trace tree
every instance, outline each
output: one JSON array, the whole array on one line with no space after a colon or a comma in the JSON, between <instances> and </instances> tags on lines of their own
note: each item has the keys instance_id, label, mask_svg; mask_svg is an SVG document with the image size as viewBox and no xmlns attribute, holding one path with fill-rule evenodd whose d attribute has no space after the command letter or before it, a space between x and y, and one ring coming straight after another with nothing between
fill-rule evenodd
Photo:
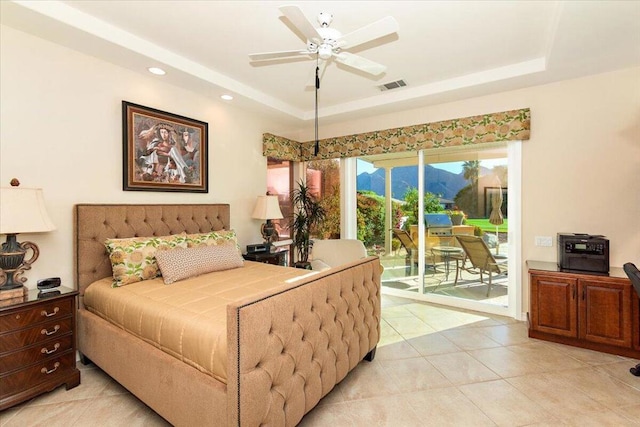
<instances>
[{"instance_id":1,"label":"tree","mask_svg":"<svg viewBox=\"0 0 640 427\"><path fill-rule=\"evenodd\" d=\"M407 218L404 226L406 230L411 225L418 224L418 195L419 197L418 189L414 187L409 187L405 193L404 198L405 204L401 206L401 209ZM444 210L439 201L439 196L429 192L426 192L424 196L424 213L431 213L442 212Z\"/></svg>"},{"instance_id":2,"label":"tree","mask_svg":"<svg viewBox=\"0 0 640 427\"><path fill-rule=\"evenodd\" d=\"M317 196L319 204L325 210L325 219L319 226L311 230L311 237L324 239L331 238L340 238L340 164L338 159L329 159L327 160L321 160L311 161L307 163L307 182L318 181L318 188L313 188L313 192ZM312 179L315 175L316 180ZM319 172L319 181L317 178Z\"/></svg>"},{"instance_id":3,"label":"tree","mask_svg":"<svg viewBox=\"0 0 640 427\"><path fill-rule=\"evenodd\" d=\"M384 244L385 218L385 201L384 197L378 195L374 192L370 191L359 191L357 194L357 238L363 242L366 247Z\"/></svg>"},{"instance_id":4,"label":"tree","mask_svg":"<svg viewBox=\"0 0 640 427\"><path fill-rule=\"evenodd\" d=\"M330 193L322 198L319 202L321 206L325 211L326 214L325 219L318 228L317 233L322 239L335 239L340 238L340 222L341 218L340 213L340 192L339 185L335 185Z\"/></svg>"},{"instance_id":5,"label":"tree","mask_svg":"<svg viewBox=\"0 0 640 427\"><path fill-rule=\"evenodd\" d=\"M319 227L325 219L326 215L325 211L315 197L314 197L306 183L300 181L297 188L293 190L292 199L295 210L294 214L293 229L294 233L293 238L293 243L296 249L297 255L297 261L301 263L307 263L309 255L311 233Z\"/></svg>"},{"instance_id":6,"label":"tree","mask_svg":"<svg viewBox=\"0 0 640 427\"><path fill-rule=\"evenodd\" d=\"M478 160L467 161L463 163L463 177L471 183L459 191L454 200L457 206L462 210L470 217L478 217L479 214L478 209L478 182L480 163Z\"/></svg>"}]
</instances>

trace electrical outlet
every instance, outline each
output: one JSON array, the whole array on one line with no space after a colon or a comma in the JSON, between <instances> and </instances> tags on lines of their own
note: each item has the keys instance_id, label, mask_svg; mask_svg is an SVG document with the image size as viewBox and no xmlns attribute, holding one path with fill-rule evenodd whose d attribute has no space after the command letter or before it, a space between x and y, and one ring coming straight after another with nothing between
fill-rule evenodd
<instances>
[{"instance_id":1,"label":"electrical outlet","mask_svg":"<svg viewBox=\"0 0 640 427\"><path fill-rule=\"evenodd\" d=\"M553 243L552 242L552 237L548 236L536 236L535 239L535 244L536 246L547 247L552 247Z\"/></svg>"}]
</instances>

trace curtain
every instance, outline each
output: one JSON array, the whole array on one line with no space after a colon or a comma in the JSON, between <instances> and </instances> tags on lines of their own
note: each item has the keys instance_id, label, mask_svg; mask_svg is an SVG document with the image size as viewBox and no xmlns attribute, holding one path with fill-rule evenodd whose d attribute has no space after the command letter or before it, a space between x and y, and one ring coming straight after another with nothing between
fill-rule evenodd
<instances>
[{"instance_id":1,"label":"curtain","mask_svg":"<svg viewBox=\"0 0 640 427\"><path fill-rule=\"evenodd\" d=\"M267 133L263 134L263 155L283 160L304 161L339 158L359 157L368 155L411 151L456 146L515 140L528 140L530 136L530 109L527 108L422 124L325 139L319 141L319 155L314 156L315 141L298 142Z\"/></svg>"}]
</instances>

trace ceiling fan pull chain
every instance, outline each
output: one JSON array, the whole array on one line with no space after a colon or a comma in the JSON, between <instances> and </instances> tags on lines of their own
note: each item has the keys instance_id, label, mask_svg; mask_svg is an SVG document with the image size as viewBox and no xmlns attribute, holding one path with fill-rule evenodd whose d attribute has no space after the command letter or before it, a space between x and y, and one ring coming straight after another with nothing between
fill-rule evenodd
<instances>
[{"instance_id":1,"label":"ceiling fan pull chain","mask_svg":"<svg viewBox=\"0 0 640 427\"><path fill-rule=\"evenodd\" d=\"M318 127L318 89L320 88L319 69L319 61L317 56L316 70L315 81L315 137L314 156L317 156L319 151Z\"/></svg>"}]
</instances>

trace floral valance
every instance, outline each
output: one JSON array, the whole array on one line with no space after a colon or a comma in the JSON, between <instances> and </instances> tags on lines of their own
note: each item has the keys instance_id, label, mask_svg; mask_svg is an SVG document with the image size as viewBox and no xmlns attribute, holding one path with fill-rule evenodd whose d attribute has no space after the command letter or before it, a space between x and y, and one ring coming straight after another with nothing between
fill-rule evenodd
<instances>
[{"instance_id":1,"label":"floral valance","mask_svg":"<svg viewBox=\"0 0 640 427\"><path fill-rule=\"evenodd\" d=\"M323 159L355 157L370 155L466 145L515 140L528 140L530 136L530 109L527 108L456 119L337 137L320 140L318 156L314 156L315 140L300 143L270 134L263 134L263 155L283 160L304 161Z\"/></svg>"}]
</instances>

